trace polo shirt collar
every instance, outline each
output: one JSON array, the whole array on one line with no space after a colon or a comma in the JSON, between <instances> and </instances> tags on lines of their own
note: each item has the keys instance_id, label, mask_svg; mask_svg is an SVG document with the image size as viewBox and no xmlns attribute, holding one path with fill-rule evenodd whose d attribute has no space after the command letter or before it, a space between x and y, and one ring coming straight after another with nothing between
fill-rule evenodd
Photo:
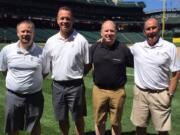
<instances>
[{"instance_id":1,"label":"polo shirt collar","mask_svg":"<svg viewBox=\"0 0 180 135\"><path fill-rule=\"evenodd\" d=\"M71 41L75 39L73 38L75 38L77 34L76 30L73 30L73 31L70 36L66 39L63 37L62 36L59 31L58 36L58 37L60 40L67 41Z\"/></svg>"},{"instance_id":2,"label":"polo shirt collar","mask_svg":"<svg viewBox=\"0 0 180 135\"><path fill-rule=\"evenodd\" d=\"M29 50L23 49L25 48L20 48L19 43L21 42L19 41L15 44L17 44L17 53L22 54L29 54L33 52L35 48L35 44L34 41L32 46Z\"/></svg>"},{"instance_id":3,"label":"polo shirt collar","mask_svg":"<svg viewBox=\"0 0 180 135\"><path fill-rule=\"evenodd\" d=\"M148 40L144 41L144 47L146 48L150 48L161 47L163 44L163 39L160 37L158 41L154 46L150 46L147 41Z\"/></svg>"}]
</instances>

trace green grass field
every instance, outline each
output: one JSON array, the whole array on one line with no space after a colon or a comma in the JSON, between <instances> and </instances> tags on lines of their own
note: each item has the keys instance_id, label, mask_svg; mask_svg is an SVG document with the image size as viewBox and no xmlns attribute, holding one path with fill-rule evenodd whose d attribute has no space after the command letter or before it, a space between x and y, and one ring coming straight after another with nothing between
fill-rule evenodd
<instances>
[{"instance_id":1,"label":"green grass field","mask_svg":"<svg viewBox=\"0 0 180 135\"><path fill-rule=\"evenodd\" d=\"M45 105L44 112L43 116L41 120L42 126L42 135L58 135L59 133L58 125L57 121L55 121L53 112L52 108L51 95L51 80L49 77L44 80L44 85L43 92L45 99ZM132 75L133 71L132 70L128 70L128 81L126 85L126 92L127 96L125 105L124 110L122 122L123 131L123 135L134 135L133 132L135 129L133 125L131 123L129 118L130 118L131 109L132 101L132 91L134 83L133 77ZM85 119L86 125L85 127L86 135L94 135L94 128L92 112L92 104L91 95L93 83L91 74L89 74L85 77L86 93L87 107L88 113L87 117ZM173 125L172 130L169 135L179 135L180 129L180 102L179 104L180 98L180 85L178 86L177 92L172 102L172 120ZM4 119L4 99L5 91L4 82L4 78L1 74L0 77L0 93L1 91L0 98L0 135L3 135ZM153 127L150 122L150 125L148 131L149 135L156 135L156 133L153 128ZM71 121L70 135L74 135L74 126L72 122ZM107 122L107 134L109 134L109 131L110 127L109 122ZM29 135L23 132L22 132L22 135Z\"/></svg>"},{"instance_id":2,"label":"green grass field","mask_svg":"<svg viewBox=\"0 0 180 135\"><path fill-rule=\"evenodd\" d=\"M42 135L59 135L59 130L57 121L55 121L53 112L52 108L51 93L51 81L50 77L49 77L44 80L43 91L43 92L45 99L45 106L43 116L41 120L42 126ZM126 92L127 96L125 105L124 110L122 122L123 131L123 135L134 135L133 132L135 128L130 121L130 117L132 102L132 91L134 83L133 76L133 70L128 70L128 80L126 86ZM94 128L92 112L92 104L91 95L93 83L91 74L89 74L85 77L86 93L87 107L88 113L87 117L85 119L86 126L85 127L86 135L94 135ZM172 106L172 130L169 135L179 135L180 129L180 82L179 84L174 99L173 97ZM0 125L0 135L6 135L3 133L4 123L4 104L5 86L4 78L1 73L0 75ZM156 135L156 133L151 123L150 124L149 128L148 126L148 131L149 135ZM70 135L74 135L74 126L72 122L71 121ZM110 127L109 122L107 122L107 135L109 132ZM7 44L0 44L0 49L5 45ZM23 132L22 132L22 135L29 135Z\"/></svg>"},{"instance_id":3,"label":"green grass field","mask_svg":"<svg viewBox=\"0 0 180 135\"><path fill-rule=\"evenodd\" d=\"M176 46L179 47L180 47L180 43L176 43Z\"/></svg>"}]
</instances>

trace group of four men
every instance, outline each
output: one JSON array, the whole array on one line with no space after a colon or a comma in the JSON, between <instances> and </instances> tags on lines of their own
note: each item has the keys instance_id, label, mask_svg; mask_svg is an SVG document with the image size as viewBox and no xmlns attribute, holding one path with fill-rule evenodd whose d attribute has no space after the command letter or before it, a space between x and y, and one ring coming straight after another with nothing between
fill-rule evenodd
<instances>
[{"instance_id":1,"label":"group of four men","mask_svg":"<svg viewBox=\"0 0 180 135\"><path fill-rule=\"evenodd\" d=\"M150 114L151 115L154 126L160 135L168 135L168 132L171 128L171 110L170 106L172 98L177 86L180 72L180 64L175 45L162 39L159 35L160 29L158 21L153 18L146 20L144 26L144 33L147 38L146 41L134 44L130 49L125 45L120 43L116 38L117 31L115 23L111 20L107 20L102 24L101 31L101 39L96 43L90 47L86 39L73 28L74 17L70 8L66 7L62 7L58 9L57 20L57 24L59 25L60 31L48 39L43 49L39 47L33 42L35 31L35 27L33 23L27 20L20 22L17 26L17 35L20 41L6 46L1 50L0 59L0 69L6 76L6 89L7 87L5 102L5 132L9 135L18 135L20 130L25 130L31 133L31 135L41 135L40 121L43 111L43 105L44 101L42 93L42 87L43 77L46 77L50 72L53 80L52 85L52 97L55 116L59 122L59 126L62 135L68 135L69 127L69 119L68 115L69 109L75 123L76 135L84 135L84 120L83 118L86 114L85 85L84 87L83 76L87 74L91 68L93 71L93 79L94 83L93 90L93 106L96 135L105 135L105 125L108 113L110 117L110 122L112 126L111 131L112 135L121 135L121 119L126 95L125 92L125 84L127 79L126 74L126 66L134 67L135 71L135 82L133 104L131 119L136 128L137 135L146 135L146 129ZM172 77L170 80L170 72L172 72Z\"/></svg>"}]
</instances>

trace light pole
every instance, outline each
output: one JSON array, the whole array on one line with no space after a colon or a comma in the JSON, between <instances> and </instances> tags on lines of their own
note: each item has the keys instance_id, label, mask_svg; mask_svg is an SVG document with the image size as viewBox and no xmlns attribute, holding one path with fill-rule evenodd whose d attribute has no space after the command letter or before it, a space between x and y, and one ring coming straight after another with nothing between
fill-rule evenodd
<instances>
[{"instance_id":1,"label":"light pole","mask_svg":"<svg viewBox=\"0 0 180 135\"><path fill-rule=\"evenodd\" d=\"M163 8L162 21L161 19L162 23L162 39L164 36L165 29L165 25L166 13L166 0L163 0Z\"/></svg>"}]
</instances>

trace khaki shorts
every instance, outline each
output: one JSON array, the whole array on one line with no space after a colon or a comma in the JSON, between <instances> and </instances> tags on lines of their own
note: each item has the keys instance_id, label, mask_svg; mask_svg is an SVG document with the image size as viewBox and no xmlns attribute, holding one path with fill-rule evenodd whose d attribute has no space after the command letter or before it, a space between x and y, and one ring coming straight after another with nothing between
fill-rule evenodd
<instances>
[{"instance_id":1,"label":"khaki shorts","mask_svg":"<svg viewBox=\"0 0 180 135\"><path fill-rule=\"evenodd\" d=\"M93 89L93 104L94 116L95 122L97 125L102 124L103 121L106 117L108 113L109 113L111 125L118 126L120 126L120 123L123 110L123 106L125 101L125 97L126 97L124 88L121 88L115 91L111 90L107 90L101 89L96 86L94 86Z\"/></svg>"},{"instance_id":2,"label":"khaki shorts","mask_svg":"<svg viewBox=\"0 0 180 135\"><path fill-rule=\"evenodd\" d=\"M153 93L145 92L141 90L135 86L134 89L133 107L132 108L131 119L132 123L136 126L143 127L147 127L150 117L150 115L154 126L157 131L169 131L171 128L171 110L170 106L171 102L170 98L167 94L167 91L165 90L161 92L157 93Z\"/></svg>"}]
</instances>

